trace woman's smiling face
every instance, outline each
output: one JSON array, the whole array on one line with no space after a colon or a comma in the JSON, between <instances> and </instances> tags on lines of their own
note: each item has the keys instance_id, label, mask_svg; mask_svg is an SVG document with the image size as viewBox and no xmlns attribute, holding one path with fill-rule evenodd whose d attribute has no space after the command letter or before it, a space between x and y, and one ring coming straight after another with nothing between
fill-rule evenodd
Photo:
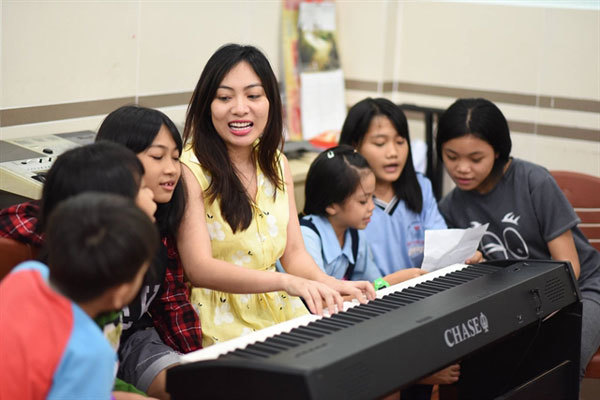
<instances>
[{"instance_id":1,"label":"woman's smiling face","mask_svg":"<svg viewBox=\"0 0 600 400\"><path fill-rule=\"evenodd\" d=\"M211 105L211 116L214 127L229 149L251 147L256 140L263 133L268 120L269 110L269 101L266 95L260 79L251 66L246 61L241 61L228 72L220 84Z\"/></svg>"}]
</instances>

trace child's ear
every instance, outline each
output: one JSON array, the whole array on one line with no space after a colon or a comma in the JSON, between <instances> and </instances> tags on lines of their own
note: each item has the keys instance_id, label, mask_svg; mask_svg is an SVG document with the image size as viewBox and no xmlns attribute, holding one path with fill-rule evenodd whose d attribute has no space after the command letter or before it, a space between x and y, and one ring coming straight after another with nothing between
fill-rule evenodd
<instances>
[{"instance_id":1,"label":"child's ear","mask_svg":"<svg viewBox=\"0 0 600 400\"><path fill-rule=\"evenodd\" d=\"M333 216L337 214L339 210L339 206L337 204L333 203L325 208L326 213L330 216Z\"/></svg>"}]
</instances>

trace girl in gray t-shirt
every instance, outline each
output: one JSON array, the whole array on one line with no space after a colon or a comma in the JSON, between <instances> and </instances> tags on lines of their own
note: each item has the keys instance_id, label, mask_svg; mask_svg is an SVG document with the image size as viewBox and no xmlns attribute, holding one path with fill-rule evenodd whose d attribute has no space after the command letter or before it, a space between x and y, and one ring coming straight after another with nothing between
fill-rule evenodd
<instances>
[{"instance_id":1,"label":"girl in gray t-shirt","mask_svg":"<svg viewBox=\"0 0 600 400\"><path fill-rule=\"evenodd\" d=\"M489 223L489 227L480 244L480 249L486 259L552 259L569 261L580 286L583 306L580 376L583 378L587 364L600 345L600 253L592 247L577 226L580 221L570 204L550 174L545 168L529 162L510 157L511 141L507 122L501 111L490 101L483 99L459 99L445 111L439 121L437 137L437 151L456 186L438 205L449 227L464 228Z\"/></svg>"}]
</instances>

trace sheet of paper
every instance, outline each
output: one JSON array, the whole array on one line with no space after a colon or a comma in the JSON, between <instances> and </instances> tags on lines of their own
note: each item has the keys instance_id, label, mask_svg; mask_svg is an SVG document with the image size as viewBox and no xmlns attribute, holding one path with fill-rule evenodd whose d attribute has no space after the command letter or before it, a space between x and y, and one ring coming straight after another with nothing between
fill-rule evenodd
<instances>
[{"instance_id":1,"label":"sheet of paper","mask_svg":"<svg viewBox=\"0 0 600 400\"><path fill-rule=\"evenodd\" d=\"M486 231L489 224L485 224L473 228L463 229L429 230L425 231L424 259L421 268L429 272L457 263L463 263L474 254L483 235Z\"/></svg>"},{"instance_id":2,"label":"sheet of paper","mask_svg":"<svg viewBox=\"0 0 600 400\"><path fill-rule=\"evenodd\" d=\"M300 74L301 84L301 115L303 138L308 140L326 131L341 129L343 123L346 115L345 93L343 71L339 68L338 70Z\"/></svg>"}]
</instances>

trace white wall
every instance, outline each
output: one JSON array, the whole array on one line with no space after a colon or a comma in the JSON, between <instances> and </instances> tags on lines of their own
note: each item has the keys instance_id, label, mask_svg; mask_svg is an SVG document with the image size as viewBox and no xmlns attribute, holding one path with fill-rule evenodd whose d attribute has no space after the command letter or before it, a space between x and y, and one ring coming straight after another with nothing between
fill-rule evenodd
<instances>
[{"instance_id":1,"label":"white wall","mask_svg":"<svg viewBox=\"0 0 600 400\"><path fill-rule=\"evenodd\" d=\"M514 146L513 154L554 169L570 169L600 176L600 12L595 2L572 2L577 8L548 6L549 2L479 2L347 1L337 0L338 38L347 87L347 106L367 96L385 96L397 102L445 109L457 97L483 95L496 101L511 123ZM266 52L276 72L281 70L281 2L264 0L248 1L5 1L1 2L0 139L97 128L105 114L120 103L149 100L150 95L162 99L191 92L208 57L222 44L232 42L255 44ZM184 120L186 103L167 103L163 110L179 124ZM423 125L413 114L410 124L413 138L423 138Z\"/></svg>"}]
</instances>

